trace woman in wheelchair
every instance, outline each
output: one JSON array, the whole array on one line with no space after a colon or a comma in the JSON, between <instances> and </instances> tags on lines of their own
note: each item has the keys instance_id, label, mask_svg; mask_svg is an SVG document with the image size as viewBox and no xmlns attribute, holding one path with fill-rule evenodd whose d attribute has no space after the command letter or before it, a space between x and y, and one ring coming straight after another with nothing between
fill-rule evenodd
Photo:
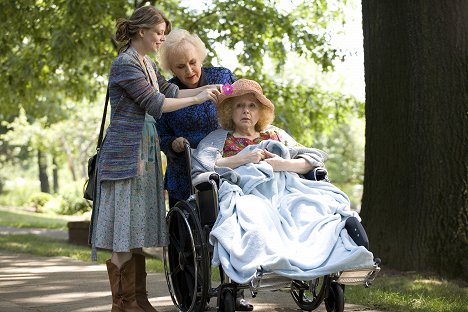
<instances>
[{"instance_id":1,"label":"woman in wheelchair","mask_svg":"<svg viewBox=\"0 0 468 312\"><path fill-rule=\"evenodd\" d=\"M259 268L296 280L308 280L336 272L347 270L373 267L373 254L367 250L367 237L352 234L350 227L360 227L358 214L350 209L350 203L346 194L325 180L315 181L303 178L314 169L323 168L326 155L323 151L302 146L283 130L270 126L274 118L274 106L268 98L264 96L261 86L253 80L240 79L233 84L231 89L218 95L217 104L218 118L222 129L215 130L202 140L192 154L192 176L195 185L210 173L216 172L222 180L218 192L219 212L209 236L210 243L214 246L212 264L221 265L225 273L236 283L245 284L253 279Z\"/></svg>"}]
</instances>

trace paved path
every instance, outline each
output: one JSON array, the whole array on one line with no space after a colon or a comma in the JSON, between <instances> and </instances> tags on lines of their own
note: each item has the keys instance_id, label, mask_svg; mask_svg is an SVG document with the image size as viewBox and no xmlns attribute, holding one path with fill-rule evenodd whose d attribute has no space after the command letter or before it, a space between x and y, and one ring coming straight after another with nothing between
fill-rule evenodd
<instances>
[{"instance_id":1,"label":"paved path","mask_svg":"<svg viewBox=\"0 0 468 312\"><path fill-rule=\"evenodd\" d=\"M71 259L66 257L40 257L27 254L20 254L2 251L0 245L0 311L16 312L39 311L49 312L88 311L110 311L111 299L109 283L105 266ZM274 311L281 312L300 311L288 292L273 291L265 291L258 294L257 298L248 298L255 306L255 312L269 312ZM150 302L161 312L176 311L169 295L164 273L149 273L148 278L148 287ZM362 306L346 304L345 311L355 311L378 312ZM0 235L8 233L31 233L37 230L17 230L0 227ZM50 230L48 231L40 231L36 234L47 235L64 235ZM215 300L212 299L209 311L215 311ZM326 310L323 305L314 311L322 312Z\"/></svg>"}]
</instances>

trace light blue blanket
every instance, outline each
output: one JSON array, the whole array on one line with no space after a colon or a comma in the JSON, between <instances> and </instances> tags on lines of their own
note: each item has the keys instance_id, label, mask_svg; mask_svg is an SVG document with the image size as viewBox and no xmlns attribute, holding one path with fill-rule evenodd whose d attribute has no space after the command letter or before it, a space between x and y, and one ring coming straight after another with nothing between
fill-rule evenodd
<instances>
[{"instance_id":1,"label":"light blue blanket","mask_svg":"<svg viewBox=\"0 0 468 312\"><path fill-rule=\"evenodd\" d=\"M258 164L248 164L235 169L235 181L229 181L229 175L225 175L219 190L220 212L210 235L210 242L214 247L213 265L221 264L229 277L237 283L248 283L260 265L267 271L295 279L305 280L348 269L373 267L373 254L361 246L357 246L344 228L346 219L351 216L359 217L356 212L351 211L348 197L331 183L305 180L295 173L283 172L274 172L269 164L263 161ZM267 149L285 158L290 158L289 151L282 143L268 140L245 148L241 153L246 152L257 147Z\"/></svg>"}]
</instances>

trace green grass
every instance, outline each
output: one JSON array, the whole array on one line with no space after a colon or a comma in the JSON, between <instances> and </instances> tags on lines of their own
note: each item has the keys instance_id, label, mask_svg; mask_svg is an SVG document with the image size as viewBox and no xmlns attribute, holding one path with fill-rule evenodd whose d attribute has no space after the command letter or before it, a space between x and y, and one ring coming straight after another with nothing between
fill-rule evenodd
<instances>
[{"instance_id":1,"label":"green grass","mask_svg":"<svg viewBox=\"0 0 468 312\"><path fill-rule=\"evenodd\" d=\"M432 276L424 276L415 273L409 274L394 273L392 274L385 274L385 270L378 275L371 288L367 288L356 286L347 287L345 292L346 302L364 305L373 307L377 309L404 312L408 311L449 312L459 312L468 311L468 287L454 281L450 281Z\"/></svg>"},{"instance_id":2,"label":"green grass","mask_svg":"<svg viewBox=\"0 0 468 312\"><path fill-rule=\"evenodd\" d=\"M22 228L36 228L59 229L67 229L67 223L70 219L69 217L61 216L50 215L46 215L38 213L15 210L6 210L0 209L0 225L6 226L10 226Z\"/></svg>"},{"instance_id":3,"label":"green grass","mask_svg":"<svg viewBox=\"0 0 468 312\"><path fill-rule=\"evenodd\" d=\"M52 238L31 234L17 234L15 235L0 235L0 249L12 252L32 254L32 255L49 257L56 256L61 256L68 257L73 259L87 262L91 262L91 251L90 247L70 244L65 240ZM164 272L164 268L161 260L157 259L147 258L147 272ZM97 257L98 255L97 263L104 264L106 260L110 258L111 254L109 251L103 250L97 250Z\"/></svg>"}]
</instances>

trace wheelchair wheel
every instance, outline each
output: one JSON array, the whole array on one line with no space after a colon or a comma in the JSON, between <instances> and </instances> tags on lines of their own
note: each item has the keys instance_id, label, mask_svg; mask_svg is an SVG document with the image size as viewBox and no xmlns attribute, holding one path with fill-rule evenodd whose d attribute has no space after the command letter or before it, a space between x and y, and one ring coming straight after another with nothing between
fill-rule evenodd
<instances>
[{"instance_id":1,"label":"wheelchair wheel","mask_svg":"<svg viewBox=\"0 0 468 312\"><path fill-rule=\"evenodd\" d=\"M330 285L328 297L323 301L325 301L325 305L327 312L343 312L344 310L344 285L339 284L339 283L334 282Z\"/></svg>"},{"instance_id":2,"label":"wheelchair wheel","mask_svg":"<svg viewBox=\"0 0 468 312\"><path fill-rule=\"evenodd\" d=\"M166 218L169 235L169 245L164 248L163 256L166 279L171 297L178 310L185 312L192 311L199 312L204 311L208 301L208 290L210 286L210 261L201 226L197 215L195 203L193 202L179 201L169 212Z\"/></svg>"},{"instance_id":3,"label":"wheelchair wheel","mask_svg":"<svg viewBox=\"0 0 468 312\"><path fill-rule=\"evenodd\" d=\"M218 311L223 312L235 312L235 299L236 299L232 291L228 289L225 289L222 294L221 302Z\"/></svg>"},{"instance_id":4,"label":"wheelchair wheel","mask_svg":"<svg viewBox=\"0 0 468 312\"><path fill-rule=\"evenodd\" d=\"M303 310L310 311L315 310L323 301L326 295L327 290L330 286L331 282L331 277L327 275L310 281L304 281L294 280L291 284L290 291L292 296L298 307Z\"/></svg>"}]
</instances>

